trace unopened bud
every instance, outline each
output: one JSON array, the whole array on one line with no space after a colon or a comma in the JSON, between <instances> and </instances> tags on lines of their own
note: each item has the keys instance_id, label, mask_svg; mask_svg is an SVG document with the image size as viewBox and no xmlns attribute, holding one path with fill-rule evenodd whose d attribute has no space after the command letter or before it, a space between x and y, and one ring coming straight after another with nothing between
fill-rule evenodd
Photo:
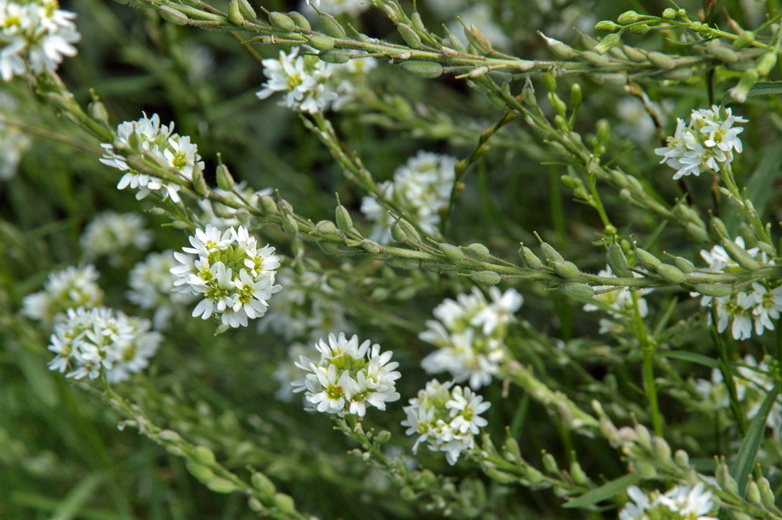
<instances>
[{"instance_id":1,"label":"unopened bud","mask_svg":"<svg viewBox=\"0 0 782 520\"><path fill-rule=\"evenodd\" d=\"M762 503L765 507L770 508L775 507L776 497L770 486L769 481L764 477L760 477L757 482L758 485Z\"/></svg>"},{"instance_id":2,"label":"unopened bud","mask_svg":"<svg viewBox=\"0 0 782 520\"><path fill-rule=\"evenodd\" d=\"M201 482L206 482L215 477L212 470L208 467L197 463L191 460L187 460L185 465L189 473L194 477Z\"/></svg>"},{"instance_id":3,"label":"unopened bud","mask_svg":"<svg viewBox=\"0 0 782 520\"><path fill-rule=\"evenodd\" d=\"M632 24L636 22L640 19L641 15L633 10L628 10L620 15L617 19L618 23L624 25Z\"/></svg>"},{"instance_id":4,"label":"unopened bud","mask_svg":"<svg viewBox=\"0 0 782 520\"><path fill-rule=\"evenodd\" d=\"M88 113L91 118L105 126L109 126L109 117L108 112L104 104L100 100L96 99L88 105Z\"/></svg>"},{"instance_id":5,"label":"unopened bud","mask_svg":"<svg viewBox=\"0 0 782 520\"><path fill-rule=\"evenodd\" d=\"M677 14L677 10L669 7L669 8L664 9L663 14L662 12L662 17L666 19L672 19L676 18Z\"/></svg>"},{"instance_id":6,"label":"unopened bud","mask_svg":"<svg viewBox=\"0 0 782 520\"><path fill-rule=\"evenodd\" d=\"M729 90L730 97L739 102L745 102L750 90L759 79L759 72L755 69L748 69L742 73L742 74L737 85Z\"/></svg>"},{"instance_id":7,"label":"unopened bud","mask_svg":"<svg viewBox=\"0 0 782 520\"><path fill-rule=\"evenodd\" d=\"M612 21L608 20L602 20L597 22L595 26L596 30L608 32L613 32L621 29L621 26Z\"/></svg>"}]
</instances>

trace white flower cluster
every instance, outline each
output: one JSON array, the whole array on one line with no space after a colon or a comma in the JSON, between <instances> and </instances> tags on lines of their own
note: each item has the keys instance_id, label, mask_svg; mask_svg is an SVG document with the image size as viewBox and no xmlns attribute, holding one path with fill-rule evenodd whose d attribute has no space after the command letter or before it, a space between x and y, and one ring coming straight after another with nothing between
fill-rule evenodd
<instances>
[{"instance_id":1,"label":"white flower cluster","mask_svg":"<svg viewBox=\"0 0 782 520\"><path fill-rule=\"evenodd\" d=\"M479 415L492 405L488 402L483 402L483 398L468 388L457 386L452 382L441 383L436 379L427 383L426 387L418 392L417 397L410 399L409 406L403 408L407 417L401 424L407 427L406 435L418 435L412 451L417 452L418 446L424 442L431 451L445 452L448 462L452 465L456 463L462 451L474 448L474 437L479 433L480 429L488 424L487 420Z\"/></svg>"},{"instance_id":2,"label":"white flower cluster","mask_svg":"<svg viewBox=\"0 0 782 520\"><path fill-rule=\"evenodd\" d=\"M144 228L144 221L140 215L133 213L120 214L110 211L105 211L96 216L86 227L80 239L80 243L87 259L93 259L102 256L107 256L116 262L122 253L131 247L141 250L147 250L152 240L152 234Z\"/></svg>"},{"instance_id":3,"label":"white flower cluster","mask_svg":"<svg viewBox=\"0 0 782 520\"><path fill-rule=\"evenodd\" d=\"M471 387L475 389L490 383L493 375L497 374L506 354L505 340L509 323L515 320L514 314L524 302L522 297L514 288L502 293L495 286L489 289L491 302L487 301L483 293L475 287L471 293L458 294L456 300L446 299L434 309L433 313L437 320L426 321L427 329L419 335L420 339L439 347L436 351L428 355L422 362L422 366L427 373L449 371L456 382L468 380Z\"/></svg>"},{"instance_id":4,"label":"white flower cluster","mask_svg":"<svg viewBox=\"0 0 782 520\"><path fill-rule=\"evenodd\" d=\"M716 520L716 516L710 516L717 507L712 500L712 492L706 488L702 482L692 486L679 485L662 494L656 491L648 496L636 486L632 486L627 489L627 494L631 499L620 512L618 520Z\"/></svg>"},{"instance_id":5,"label":"white flower cluster","mask_svg":"<svg viewBox=\"0 0 782 520\"><path fill-rule=\"evenodd\" d=\"M4 180L11 179L15 175L23 154L30 145L31 141L27 135L17 127L12 126L0 121L0 180ZM22 114L15 98L6 92L0 91L0 119L17 120L22 119Z\"/></svg>"},{"instance_id":6,"label":"white flower cluster","mask_svg":"<svg viewBox=\"0 0 782 520\"><path fill-rule=\"evenodd\" d=\"M396 369L399 363L391 362L392 352L388 351L381 353L379 345L367 340L360 344L358 336L354 335L349 341L344 334L340 332L339 336L329 335L328 342L321 339L316 344L316 348L320 355L320 360L316 362L302 355L295 365L306 372L305 378L292 382L294 392L305 392L305 399L313 405L318 412L324 412L341 416L350 415L365 416L367 404L384 411L387 402L393 402L401 398L395 388L395 381L402 376Z\"/></svg>"},{"instance_id":7,"label":"white flower cluster","mask_svg":"<svg viewBox=\"0 0 782 520\"><path fill-rule=\"evenodd\" d=\"M120 311L102 307L87 309L82 307L67 310L67 320L55 325L48 349L57 355L49 364L50 369L64 373L71 379L94 379L104 373L108 382L119 382L127 380L131 373L139 372L148 366L148 361L156 352L162 339L160 334L150 330L150 323L147 319L129 317Z\"/></svg>"},{"instance_id":8,"label":"white flower cluster","mask_svg":"<svg viewBox=\"0 0 782 520\"><path fill-rule=\"evenodd\" d=\"M195 300L196 296L192 294L180 292L173 292L174 284L178 277L170 272L177 264L173 251L150 253L145 260L135 265L129 274L129 289L126 294L129 300L143 309L154 311L153 322L155 330L167 330L173 315L185 306L190 304Z\"/></svg>"},{"instance_id":9,"label":"white flower cluster","mask_svg":"<svg viewBox=\"0 0 782 520\"><path fill-rule=\"evenodd\" d=\"M92 264L81 268L71 266L61 271L50 273L42 291L25 296L22 303L22 313L31 318L43 321L48 324L63 320L65 311L78 307L89 308L101 305L104 295L97 283L99 273Z\"/></svg>"},{"instance_id":10,"label":"white flower cluster","mask_svg":"<svg viewBox=\"0 0 782 520\"><path fill-rule=\"evenodd\" d=\"M74 23L75 13L61 10L56 0L38 0L28 1L0 0L0 75L4 81L9 81L15 76L21 75L29 70L36 75L49 71L55 71L65 56L73 57L78 52L74 46L81 38Z\"/></svg>"},{"instance_id":11,"label":"white flower cluster","mask_svg":"<svg viewBox=\"0 0 782 520\"><path fill-rule=\"evenodd\" d=\"M121 190L126 188L139 189L136 199L142 199L154 191L164 191L163 198L169 197L176 202L181 201L178 193L181 184L135 171L130 167L124 154L134 155L143 161L151 163L167 175L178 177L183 182L191 182L195 171L202 172L204 165L197 150L197 144L191 143L190 136L181 136L173 132L173 123L169 126L161 125L158 114L154 114L149 118L144 114L138 121L124 122L117 127L117 136L113 143L102 143L104 153L100 161L125 173L116 187Z\"/></svg>"},{"instance_id":12,"label":"white flower cluster","mask_svg":"<svg viewBox=\"0 0 782 520\"><path fill-rule=\"evenodd\" d=\"M264 75L269 79L256 94L260 99L265 99L277 92L284 92L285 96L280 104L294 110L313 114L330 110L338 110L351 100L355 89L354 84L362 80L375 64L374 57L361 57L361 63L356 63L356 58L345 64L326 63L313 54L302 55L303 47L294 47L290 52L280 51L279 58L270 58L262 61Z\"/></svg>"},{"instance_id":13,"label":"white flower cluster","mask_svg":"<svg viewBox=\"0 0 782 520\"><path fill-rule=\"evenodd\" d=\"M344 306L340 304L337 293L327 282L326 277L308 270L298 274L290 267L278 269L277 280L286 289L271 301L268 311L263 320L258 322L258 331L262 333L270 330L288 340L314 341L336 331L350 332L351 328L345 314Z\"/></svg>"},{"instance_id":14,"label":"white flower cluster","mask_svg":"<svg viewBox=\"0 0 782 520\"><path fill-rule=\"evenodd\" d=\"M743 145L738 136L744 129L733 125L737 123L746 123L747 119L737 116L733 116L731 108L721 108L715 105L708 109L693 110L688 126L681 118L677 119L677 125L674 136L667 138L667 146L655 149L655 153L663 157L661 162L677 170L673 179L689 175L700 175L702 170L718 173L733 161L733 152L742 153Z\"/></svg>"},{"instance_id":15,"label":"white flower cluster","mask_svg":"<svg viewBox=\"0 0 782 520\"><path fill-rule=\"evenodd\" d=\"M782 285L769 280L762 282L753 282L748 289L736 292L729 296L702 296L701 305L716 309L718 332L723 333L731 324L731 335L738 340L748 339L752 336L753 328L756 335L761 335L767 330L773 330L782 310ZM709 265L707 271L715 273L740 272L742 269L728 254L723 246L717 245L709 251L701 250L701 256ZM746 250L743 237L735 238L735 244L760 262L774 264L757 247ZM700 295L694 291L693 296Z\"/></svg>"},{"instance_id":16,"label":"white flower cluster","mask_svg":"<svg viewBox=\"0 0 782 520\"><path fill-rule=\"evenodd\" d=\"M440 210L447 207L455 178L455 165L457 161L456 157L421 151L403 166L396 170L392 181L386 181L377 186L387 199L393 201L405 211L412 215L423 231L434 235L438 234L437 227L440 222ZM382 205L372 196L363 197L360 209L367 219L376 223L370 236L374 240L384 244L391 241L391 227L396 220L390 215L387 208Z\"/></svg>"},{"instance_id":17,"label":"white flower cluster","mask_svg":"<svg viewBox=\"0 0 782 520\"><path fill-rule=\"evenodd\" d=\"M758 363L753 355L746 355L743 360L743 364L738 366L733 377L737 399L741 404L745 415L748 420L756 416L762 402L775 383L769 357ZM718 369L713 369L711 376L711 380L699 379L695 381L695 389L704 399L698 404L710 413L718 412L729 409L730 404L728 390L723 378L722 372ZM778 398L772 406L766 420L766 425L772 429L774 437L778 438L782 431L782 402Z\"/></svg>"},{"instance_id":18,"label":"white flower cluster","mask_svg":"<svg viewBox=\"0 0 782 520\"><path fill-rule=\"evenodd\" d=\"M339 15L346 14L352 16L357 16L362 12L369 8L371 4L369 0L305 0L302 7L314 6L323 12L335 15ZM302 10L306 13L308 10ZM309 10L310 14L313 11Z\"/></svg>"},{"instance_id":19,"label":"white flower cluster","mask_svg":"<svg viewBox=\"0 0 782 520\"><path fill-rule=\"evenodd\" d=\"M623 323L634 318L636 311L641 318L646 317L648 313L648 306L646 301L641 295L649 293L652 289L646 289L632 292L626 287L604 292L599 291L608 287L604 286L594 287L598 292L593 298L609 307L608 313L612 319L601 319L599 333L604 334L614 332L620 332L624 327ZM606 309L592 303L584 305L583 310L588 312ZM600 271L597 276L606 277L616 277L608 265L605 269Z\"/></svg>"},{"instance_id":20,"label":"white flower cluster","mask_svg":"<svg viewBox=\"0 0 782 520\"><path fill-rule=\"evenodd\" d=\"M193 315L207 319L214 314L219 315L223 325L232 327L247 326L249 320L263 316L268 308L268 299L283 288L275 283L275 271L280 265L278 257L271 246L258 247L255 237L250 236L247 228L241 226L223 231L208 224L204 230L198 229L189 239L192 246L183 248L184 253L173 253L180 264L170 270L178 279L173 283L176 291L197 295L203 298L195 307Z\"/></svg>"}]
</instances>

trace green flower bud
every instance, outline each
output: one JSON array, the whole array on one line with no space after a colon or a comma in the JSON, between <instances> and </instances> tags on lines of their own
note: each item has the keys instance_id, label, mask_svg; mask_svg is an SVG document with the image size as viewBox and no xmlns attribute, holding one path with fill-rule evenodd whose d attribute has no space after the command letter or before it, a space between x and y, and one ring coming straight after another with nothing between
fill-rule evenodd
<instances>
[{"instance_id":1,"label":"green flower bud","mask_svg":"<svg viewBox=\"0 0 782 520\"><path fill-rule=\"evenodd\" d=\"M618 23L624 25L632 24L636 22L640 19L641 15L633 10L628 10L620 15L617 19Z\"/></svg>"},{"instance_id":2,"label":"green flower bud","mask_svg":"<svg viewBox=\"0 0 782 520\"><path fill-rule=\"evenodd\" d=\"M575 107L579 106L582 100L582 90L580 84L575 83L571 86L570 93L570 101L572 106Z\"/></svg>"},{"instance_id":3,"label":"green flower bud","mask_svg":"<svg viewBox=\"0 0 782 520\"><path fill-rule=\"evenodd\" d=\"M231 0L228 5L228 18L230 22L236 25L242 25L245 23L245 19L241 11L238 0Z\"/></svg>"},{"instance_id":4,"label":"green flower bud","mask_svg":"<svg viewBox=\"0 0 782 520\"><path fill-rule=\"evenodd\" d=\"M580 272L578 268L574 263L567 261L557 261L553 262L552 266L555 272L561 277L567 279L574 279L580 277Z\"/></svg>"},{"instance_id":5,"label":"green flower bud","mask_svg":"<svg viewBox=\"0 0 782 520\"><path fill-rule=\"evenodd\" d=\"M445 243L441 243L437 246L443 254L449 259L453 261L459 261L463 260L464 256L464 252L459 247L449 244Z\"/></svg>"},{"instance_id":6,"label":"green flower bud","mask_svg":"<svg viewBox=\"0 0 782 520\"><path fill-rule=\"evenodd\" d=\"M747 47L753 43L755 39L755 34L751 31L743 31L733 42L733 48L738 50L743 49Z\"/></svg>"},{"instance_id":7,"label":"green flower bud","mask_svg":"<svg viewBox=\"0 0 782 520\"><path fill-rule=\"evenodd\" d=\"M621 29L621 26L612 21L608 20L603 20L596 23L595 28L596 30L608 32L613 32Z\"/></svg>"},{"instance_id":8,"label":"green flower bud","mask_svg":"<svg viewBox=\"0 0 782 520\"><path fill-rule=\"evenodd\" d=\"M595 292L593 288L587 284L575 282L568 282L570 283L565 283L558 287L558 290L567 296L574 299L582 301L591 299L595 296Z\"/></svg>"},{"instance_id":9,"label":"green flower bud","mask_svg":"<svg viewBox=\"0 0 782 520\"><path fill-rule=\"evenodd\" d=\"M433 61L411 60L401 61L399 67L404 71L418 77L426 79L433 79L439 77L443 72L443 68L441 64Z\"/></svg>"},{"instance_id":10,"label":"green flower bud","mask_svg":"<svg viewBox=\"0 0 782 520\"><path fill-rule=\"evenodd\" d=\"M324 26L326 33L335 38L339 39L343 39L347 36L345 30L334 17L326 13L320 13L319 18L322 25Z\"/></svg>"},{"instance_id":11,"label":"green flower bud","mask_svg":"<svg viewBox=\"0 0 782 520\"><path fill-rule=\"evenodd\" d=\"M648 24L636 24L628 27L629 30L634 33L642 35L648 33L651 28Z\"/></svg>"},{"instance_id":12,"label":"green flower bud","mask_svg":"<svg viewBox=\"0 0 782 520\"><path fill-rule=\"evenodd\" d=\"M669 7L669 8L664 9L663 14L662 12L662 17L666 19L673 19L677 17L677 10Z\"/></svg>"},{"instance_id":13,"label":"green flower bud","mask_svg":"<svg viewBox=\"0 0 782 520\"><path fill-rule=\"evenodd\" d=\"M613 33L604 37L598 44L595 48L594 51L601 55L605 54L607 52L613 48L621 42L621 33Z\"/></svg>"},{"instance_id":14,"label":"green flower bud","mask_svg":"<svg viewBox=\"0 0 782 520\"><path fill-rule=\"evenodd\" d=\"M397 29L400 34L409 47L416 49L420 47L422 42L418 34L409 26L403 23L397 24Z\"/></svg>"},{"instance_id":15,"label":"green flower bud","mask_svg":"<svg viewBox=\"0 0 782 520\"><path fill-rule=\"evenodd\" d=\"M520 255L524 263L527 268L536 270L541 268L543 264L541 260L535 255L531 249L527 247L522 245L519 251L519 255Z\"/></svg>"},{"instance_id":16,"label":"green flower bud","mask_svg":"<svg viewBox=\"0 0 782 520\"><path fill-rule=\"evenodd\" d=\"M617 277L633 277L633 275L629 268L629 264L622 248L619 244L613 242L608 246L607 255L607 262Z\"/></svg>"},{"instance_id":17,"label":"green flower bud","mask_svg":"<svg viewBox=\"0 0 782 520\"><path fill-rule=\"evenodd\" d=\"M478 271L470 274L470 278L475 282L484 285L495 285L501 282L501 276L495 272L487 271Z\"/></svg>"},{"instance_id":18,"label":"green flower bud","mask_svg":"<svg viewBox=\"0 0 782 520\"><path fill-rule=\"evenodd\" d=\"M292 11L288 13L288 14L294 21L299 28L305 31L311 31L311 25L308 19L300 13L296 11Z\"/></svg>"}]
</instances>

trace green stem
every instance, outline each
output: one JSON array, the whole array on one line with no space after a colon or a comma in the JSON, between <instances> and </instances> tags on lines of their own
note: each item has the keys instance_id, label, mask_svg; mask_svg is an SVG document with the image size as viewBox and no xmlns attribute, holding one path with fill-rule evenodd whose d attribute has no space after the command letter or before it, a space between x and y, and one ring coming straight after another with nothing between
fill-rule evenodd
<instances>
[{"instance_id":1,"label":"green stem","mask_svg":"<svg viewBox=\"0 0 782 520\"><path fill-rule=\"evenodd\" d=\"M649 406L653 428L656 435L663 437L663 432L662 415L660 412L654 373L654 363L656 351L656 342L650 338L642 317L640 312L639 303L639 297L637 292L632 292L633 310L633 319L636 329L636 334L640 341L643 354L643 364L642 369L643 385Z\"/></svg>"}]
</instances>

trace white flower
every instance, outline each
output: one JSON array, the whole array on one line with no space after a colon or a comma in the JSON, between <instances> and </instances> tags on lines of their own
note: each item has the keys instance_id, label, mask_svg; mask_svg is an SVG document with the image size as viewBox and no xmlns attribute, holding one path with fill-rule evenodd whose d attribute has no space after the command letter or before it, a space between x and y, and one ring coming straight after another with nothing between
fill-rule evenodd
<instances>
[{"instance_id":1,"label":"white flower","mask_svg":"<svg viewBox=\"0 0 782 520\"><path fill-rule=\"evenodd\" d=\"M77 51L74 46L81 38L73 21L76 17L75 13L58 9L57 0L35 1L22 3L12 0L0 0L0 75L4 81L9 81L15 76L23 74L28 70L37 75L49 71L55 71L66 56L75 56Z\"/></svg>"},{"instance_id":2,"label":"white flower","mask_svg":"<svg viewBox=\"0 0 782 520\"><path fill-rule=\"evenodd\" d=\"M154 310L153 324L156 330L164 330L168 328L172 316L186 305L190 304L194 299L195 295L179 292L173 292L174 284L177 277L169 271L177 265L173 251L166 251L161 253L152 253L142 262L135 265L129 274L129 283L130 289L126 294L129 300L144 309Z\"/></svg>"},{"instance_id":3,"label":"white flower","mask_svg":"<svg viewBox=\"0 0 782 520\"><path fill-rule=\"evenodd\" d=\"M678 119L674 136L667 138L667 146L655 149L655 153L663 157L662 162L677 170L673 178L677 179L683 176L700 174L702 170L710 170L717 173L730 164L733 159L733 152L741 153L743 146L738 136L744 129L732 126L737 123L747 123L746 119L732 115L731 108L721 109L715 105L708 109L695 110L691 113L689 125L685 126L684 120Z\"/></svg>"},{"instance_id":4,"label":"white flower","mask_svg":"<svg viewBox=\"0 0 782 520\"><path fill-rule=\"evenodd\" d=\"M626 492L633 502L628 502L619 514L619 520L654 520L658 519L683 520L716 520L715 516L708 516L716 507L712 500L712 493L700 482L693 486L679 485L662 494L654 490L650 496L645 495L637 486L631 486Z\"/></svg>"},{"instance_id":5,"label":"white flower","mask_svg":"<svg viewBox=\"0 0 782 520\"><path fill-rule=\"evenodd\" d=\"M363 81L366 72L374 66L375 60L369 57L355 58L350 61L362 60L363 66L348 63L339 65L324 62L314 55L301 55L302 48L294 47L288 54L280 50L279 57L261 60L267 80L256 94L261 99L265 99L278 92L286 94L280 104L293 110L311 113L315 113L339 109L352 98L354 90L352 84Z\"/></svg>"},{"instance_id":6,"label":"white flower","mask_svg":"<svg viewBox=\"0 0 782 520\"><path fill-rule=\"evenodd\" d=\"M42 291L25 296L23 303L22 313L31 318L50 324L62 319L65 312L69 309L80 307L88 308L97 306L102 303L104 294L97 283L99 274L93 265L88 265L82 268L69 267L61 271L50 273Z\"/></svg>"},{"instance_id":7,"label":"white flower","mask_svg":"<svg viewBox=\"0 0 782 520\"><path fill-rule=\"evenodd\" d=\"M426 443L429 450L445 452L448 462L452 465L456 463L462 451L474 448L474 436L479 434L481 428L489 424L480 414L487 410L491 404L483 401L482 397L475 394L469 389L457 386L452 382L440 383L437 379L429 381L425 388L419 391L416 397L409 400L409 406L403 407L407 418L400 424L407 427L406 435L419 435L413 447L414 454L421 443Z\"/></svg>"},{"instance_id":8,"label":"white flower","mask_svg":"<svg viewBox=\"0 0 782 520\"><path fill-rule=\"evenodd\" d=\"M152 240L152 234L144 228L144 221L138 214L132 213L119 214L111 211L105 211L94 218L86 227L80 239L80 243L85 253L85 257L90 260L100 256L109 256L114 264L118 263L126 249L131 247L143 250L148 248Z\"/></svg>"},{"instance_id":9,"label":"white flower","mask_svg":"<svg viewBox=\"0 0 782 520\"><path fill-rule=\"evenodd\" d=\"M181 136L173 132L173 124L169 126L161 125L158 114L154 114L148 118L145 113L138 121L124 122L117 126L117 136L113 143L101 143L104 153L100 161L125 173L116 187L121 190L126 188L139 189L136 199L142 199L154 191L163 191L163 198L169 197L176 202L181 201L178 192L181 186L177 183L134 170L129 165L124 154L132 155L154 163L162 175L176 175L183 181L191 181L195 171L203 171L204 165L197 151L197 146L190 142L189 136Z\"/></svg>"},{"instance_id":10,"label":"white flower","mask_svg":"<svg viewBox=\"0 0 782 520\"><path fill-rule=\"evenodd\" d=\"M501 364L505 358L505 338L508 326L515 319L514 315L522 305L523 299L515 289L510 289L503 294L496 288L489 289L492 302L488 302L480 290L474 287L472 292L457 295L456 300L446 299L434 309L433 313L437 320L426 321L427 329L418 335L420 339L434 345L439 348L422 360L421 366L427 373L450 372L456 382L468 380L471 387L475 389L490 383L493 376L499 372Z\"/></svg>"},{"instance_id":11,"label":"white flower","mask_svg":"<svg viewBox=\"0 0 782 520\"><path fill-rule=\"evenodd\" d=\"M189 239L192 246L183 248L184 253L173 253L179 264L170 270L177 278L174 282L174 291L197 295L202 298L193 311L193 315L207 319L214 314L219 315L223 325L231 327L247 326L248 320L260 317L265 313L271 296L283 288L275 283L275 272L279 265L279 259L274 253L274 248L269 246L258 248L256 239L244 227L232 228L222 231L208 224L204 230L198 229Z\"/></svg>"},{"instance_id":12,"label":"white flower","mask_svg":"<svg viewBox=\"0 0 782 520\"><path fill-rule=\"evenodd\" d=\"M447 207L455 178L456 157L421 151L395 171L393 180L382 183L378 186L385 199L393 201L412 216L424 232L434 235L438 234L437 227L440 222L440 210ZM373 240L387 244L391 239L390 228L396 219L389 214L387 209L371 195L362 200L361 211L369 220L377 222L370 236Z\"/></svg>"},{"instance_id":13,"label":"white flower","mask_svg":"<svg viewBox=\"0 0 782 520\"><path fill-rule=\"evenodd\" d=\"M148 366L149 359L155 354L162 339L159 333L151 331L148 320L129 317L120 311L102 307L88 308L68 309L66 321L56 324L50 341L49 350L55 353L55 357L49 364L50 369L65 373L67 377L77 379L94 379L104 373L108 382L119 382L127 380L131 373L139 372Z\"/></svg>"},{"instance_id":14,"label":"white flower","mask_svg":"<svg viewBox=\"0 0 782 520\"><path fill-rule=\"evenodd\" d=\"M348 415L365 416L367 405L384 410L387 402L394 402L400 397L395 388L395 380L402 376L396 369L399 363L390 361L392 352L380 352L380 346L367 340L359 344L358 336L353 336L349 339L341 332L339 336L329 335L327 341L319 340L315 346L320 356L318 363L302 355L295 366L305 371L305 377L292 383L294 392L305 392L305 399L320 412L335 414L341 417Z\"/></svg>"}]
</instances>

